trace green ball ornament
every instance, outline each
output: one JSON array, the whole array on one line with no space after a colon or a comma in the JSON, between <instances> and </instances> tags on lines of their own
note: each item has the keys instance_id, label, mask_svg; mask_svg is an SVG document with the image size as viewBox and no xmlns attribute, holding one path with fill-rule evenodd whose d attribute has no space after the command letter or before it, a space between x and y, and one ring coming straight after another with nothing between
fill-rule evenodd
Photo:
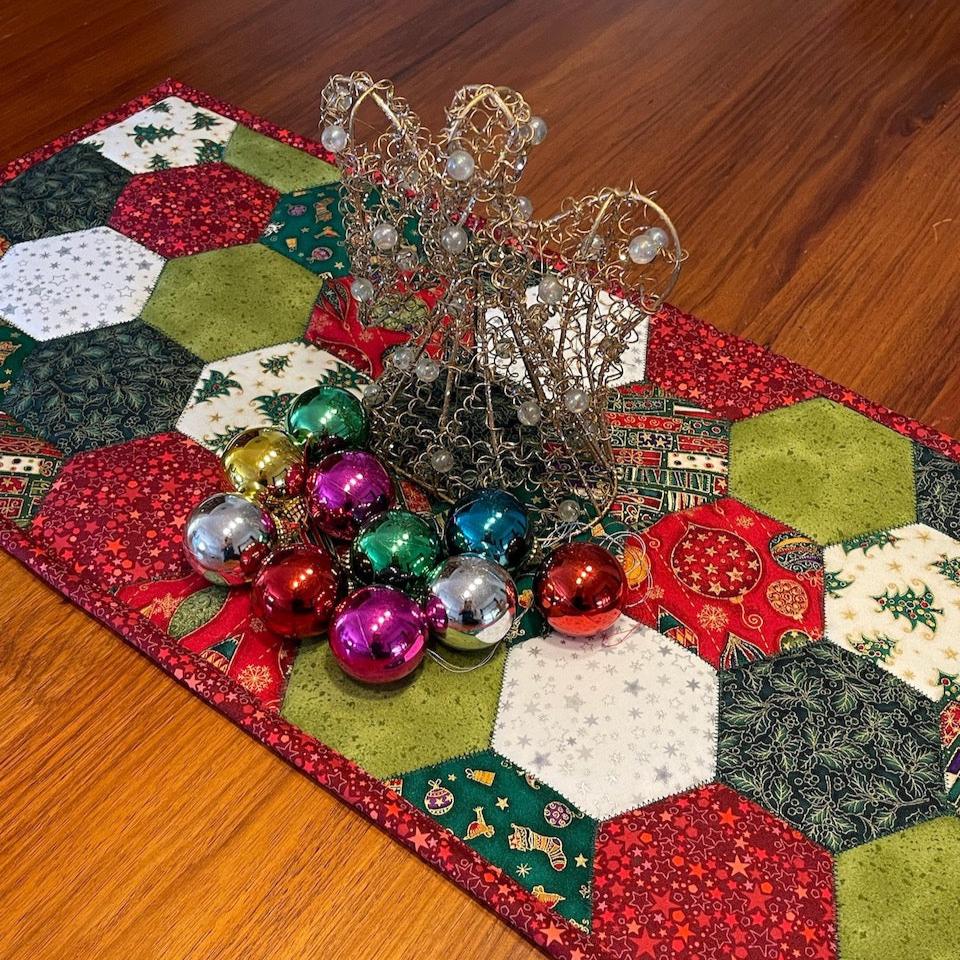
<instances>
[{"instance_id":1,"label":"green ball ornament","mask_svg":"<svg viewBox=\"0 0 960 960\"><path fill-rule=\"evenodd\" d=\"M319 459L337 451L350 448L361 448L366 444L369 434L369 420L360 399L345 389L318 385L302 393L292 401L287 413L287 429L297 443L306 446L310 460Z\"/></svg>"},{"instance_id":2,"label":"green ball ornament","mask_svg":"<svg viewBox=\"0 0 960 960\"><path fill-rule=\"evenodd\" d=\"M350 547L350 569L356 578L366 584L377 583L402 588L422 585L437 565L441 554L441 542L435 524L405 509L391 509L367 521L357 534Z\"/></svg>"}]
</instances>

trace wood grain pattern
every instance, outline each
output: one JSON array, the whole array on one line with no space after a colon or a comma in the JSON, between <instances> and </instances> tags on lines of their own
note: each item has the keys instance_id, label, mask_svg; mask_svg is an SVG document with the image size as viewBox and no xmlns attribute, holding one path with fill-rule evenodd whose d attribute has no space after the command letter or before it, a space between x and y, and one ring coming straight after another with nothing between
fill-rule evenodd
<instances>
[{"instance_id":1,"label":"wood grain pattern","mask_svg":"<svg viewBox=\"0 0 960 960\"><path fill-rule=\"evenodd\" d=\"M230 3L37 0L5 10L0 38L0 160L14 157L172 75L302 132L314 132L316 95L329 72L359 68L393 78L431 125L456 85L489 79L522 89L553 127L530 169L528 190L541 212L555 209L563 195L636 178L640 187L659 190L691 254L675 301L728 330L752 337L883 403L954 434L960 433L960 382L954 357L960 341L960 6L951 2L724 0L594 0L590 3L418 0L374 4L301 0L236 0ZM0 734L0 955L7 958L429 958L535 957L538 952L455 889L251 741L4 557L0 561L0 708L7 719Z\"/></svg>"}]
</instances>

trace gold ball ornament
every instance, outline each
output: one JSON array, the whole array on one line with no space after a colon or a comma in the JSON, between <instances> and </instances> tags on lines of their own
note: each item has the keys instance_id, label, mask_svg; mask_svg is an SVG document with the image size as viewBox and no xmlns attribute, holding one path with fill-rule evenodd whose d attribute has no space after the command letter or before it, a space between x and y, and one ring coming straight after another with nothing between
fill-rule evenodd
<instances>
[{"instance_id":1,"label":"gold ball ornament","mask_svg":"<svg viewBox=\"0 0 960 960\"><path fill-rule=\"evenodd\" d=\"M230 442L222 456L222 464L229 481L237 492L259 504L267 506L285 502L302 495L304 482L304 459L302 451L287 432L271 427L258 427L244 430Z\"/></svg>"}]
</instances>

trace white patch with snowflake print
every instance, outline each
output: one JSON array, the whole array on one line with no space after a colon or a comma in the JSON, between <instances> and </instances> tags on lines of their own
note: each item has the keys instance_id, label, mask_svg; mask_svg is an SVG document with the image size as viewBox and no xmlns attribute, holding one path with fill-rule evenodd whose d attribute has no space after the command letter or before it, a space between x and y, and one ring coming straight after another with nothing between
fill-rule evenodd
<instances>
[{"instance_id":1,"label":"white patch with snowflake print","mask_svg":"<svg viewBox=\"0 0 960 960\"><path fill-rule=\"evenodd\" d=\"M359 396L368 378L344 361L317 347L303 342L292 342L272 346L212 362L205 367L177 424L178 429L214 452L221 452L232 437L244 429L261 426L285 427L287 408L297 395L318 384L344 387Z\"/></svg>"}]
</instances>

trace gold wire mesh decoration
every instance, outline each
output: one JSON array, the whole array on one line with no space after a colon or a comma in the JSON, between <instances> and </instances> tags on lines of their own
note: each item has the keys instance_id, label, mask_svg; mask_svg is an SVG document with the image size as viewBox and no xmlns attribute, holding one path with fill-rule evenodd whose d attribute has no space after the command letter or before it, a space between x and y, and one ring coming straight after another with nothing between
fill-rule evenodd
<instances>
[{"instance_id":1,"label":"gold wire mesh decoration","mask_svg":"<svg viewBox=\"0 0 960 960\"><path fill-rule=\"evenodd\" d=\"M351 288L363 324L369 324L399 299L424 294L437 304L409 329L410 340L390 355L384 373L365 392L376 450L402 474L449 502L474 488L494 486L513 491L537 513L543 547L589 528L605 515L616 493L616 473L606 412L609 392L622 375L622 355L640 336L644 320L658 311L677 281L684 253L672 221L654 199L634 188L604 188L594 195L565 201L557 215L537 221L528 199L516 191L531 151L544 139L547 127L515 90L483 84L460 88L446 112L446 124L434 139L389 82L358 73L331 78L321 95L322 143L339 157L343 191L342 210L354 279Z\"/></svg>"}]
</instances>

